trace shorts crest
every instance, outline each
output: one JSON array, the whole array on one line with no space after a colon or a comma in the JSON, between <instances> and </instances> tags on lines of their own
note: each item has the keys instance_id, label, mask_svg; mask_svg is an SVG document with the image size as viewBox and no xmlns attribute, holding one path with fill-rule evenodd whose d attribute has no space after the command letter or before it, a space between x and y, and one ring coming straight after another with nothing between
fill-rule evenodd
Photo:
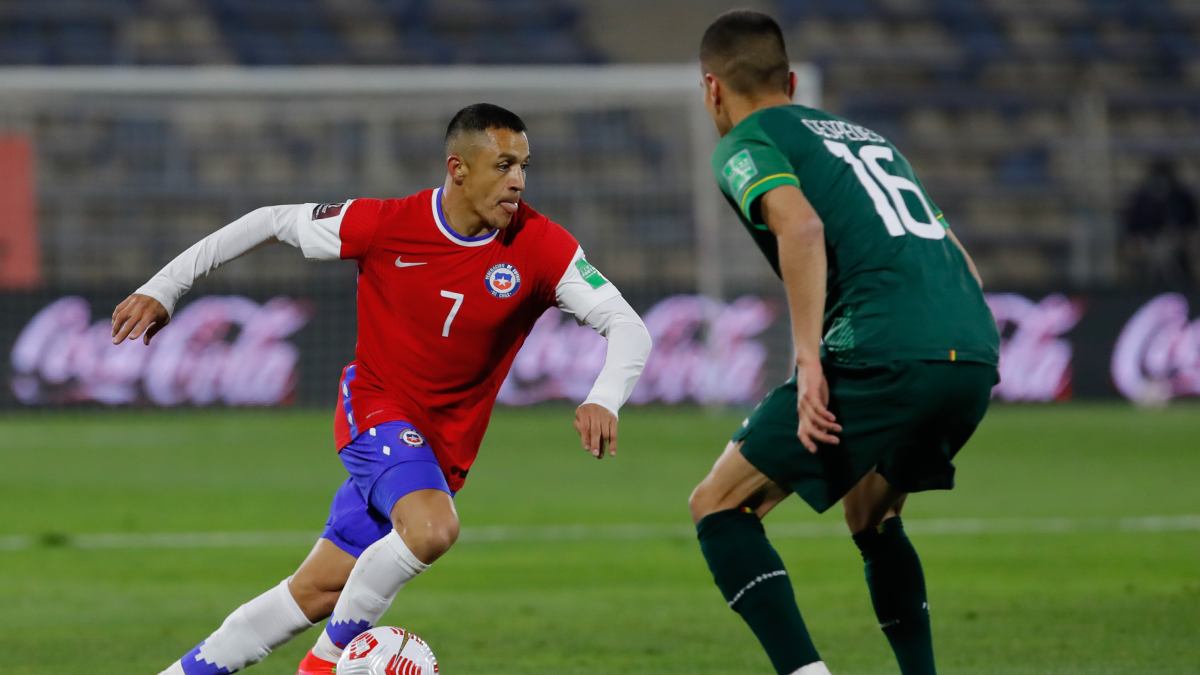
<instances>
[{"instance_id":1,"label":"shorts crest","mask_svg":"<svg viewBox=\"0 0 1200 675\"><path fill-rule=\"evenodd\" d=\"M425 441L421 434L414 429L409 428L400 433L400 439L409 446L415 447L419 447L425 444Z\"/></svg>"}]
</instances>

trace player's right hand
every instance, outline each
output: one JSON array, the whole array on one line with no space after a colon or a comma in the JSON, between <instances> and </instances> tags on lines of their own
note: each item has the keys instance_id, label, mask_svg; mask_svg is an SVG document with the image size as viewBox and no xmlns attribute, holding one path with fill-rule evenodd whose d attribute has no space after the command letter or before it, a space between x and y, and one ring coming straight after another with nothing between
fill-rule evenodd
<instances>
[{"instance_id":1,"label":"player's right hand","mask_svg":"<svg viewBox=\"0 0 1200 675\"><path fill-rule=\"evenodd\" d=\"M829 390L819 360L809 365L800 365L797 374L797 405L799 422L797 436L800 441L810 453L817 453L818 444L837 445L841 441L834 435L843 429L832 412L828 410Z\"/></svg>"},{"instance_id":2,"label":"player's right hand","mask_svg":"<svg viewBox=\"0 0 1200 675\"><path fill-rule=\"evenodd\" d=\"M126 339L135 340L142 336L144 344L148 345L150 341L170 320L170 316L163 304L151 297L135 293L130 295L115 308L112 317L112 337L114 345L119 344Z\"/></svg>"},{"instance_id":3,"label":"player's right hand","mask_svg":"<svg viewBox=\"0 0 1200 675\"><path fill-rule=\"evenodd\" d=\"M618 421L616 415L603 406L593 403L584 403L577 408L575 418L575 428L580 437L583 449L598 459L602 459L606 450L611 455L615 456L617 447L617 431Z\"/></svg>"}]
</instances>

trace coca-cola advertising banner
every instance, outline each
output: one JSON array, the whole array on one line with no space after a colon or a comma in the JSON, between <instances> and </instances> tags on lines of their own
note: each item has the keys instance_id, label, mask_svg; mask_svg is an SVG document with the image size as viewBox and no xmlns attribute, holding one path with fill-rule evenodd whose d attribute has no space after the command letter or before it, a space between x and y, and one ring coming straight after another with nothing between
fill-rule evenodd
<instances>
[{"instance_id":1,"label":"coca-cola advertising banner","mask_svg":"<svg viewBox=\"0 0 1200 675\"><path fill-rule=\"evenodd\" d=\"M148 347L140 343L111 344L109 315L120 294L21 292L0 294L0 353L6 358L0 373L0 407L92 405L185 406L330 405L341 368L353 357L355 316L347 295L325 287L305 293L215 294L198 297L179 306L171 324ZM994 397L1007 401L1045 401L1114 396L1151 404L1200 394L1200 320L1190 318L1199 299L1176 293L1145 295L1104 293L1046 294L992 293L987 297L1002 333L1001 378ZM656 345L631 402L748 405L789 374L790 346L785 309L778 299L745 296L726 302L685 294L636 302ZM568 316L552 309L537 322L500 393L501 403L521 405L551 400L583 400L605 357L605 340Z\"/></svg>"},{"instance_id":2,"label":"coca-cola advertising banner","mask_svg":"<svg viewBox=\"0 0 1200 675\"><path fill-rule=\"evenodd\" d=\"M85 405L220 406L333 405L342 367L354 357L355 317L352 288L274 295L211 294L180 303L169 326L147 346L138 341L112 345L110 315L121 295L66 293L0 294L0 353L6 356L0 384L0 407ZM657 345L632 399L636 403L744 404L756 400L768 383L772 355L770 330L780 325L774 302L750 296L724 303L693 295L673 295L642 307L642 315ZM606 340L564 313L551 309L536 323L498 397L502 404L521 405L551 400L584 400L606 357Z\"/></svg>"},{"instance_id":3,"label":"coca-cola advertising banner","mask_svg":"<svg viewBox=\"0 0 1200 675\"><path fill-rule=\"evenodd\" d=\"M1112 293L1025 295L1010 293L990 293L987 298L1002 334L1000 366L1001 380L994 392L996 399L1014 401L1040 401L1119 397L1143 404L1160 404L1176 398L1200 396L1200 320L1190 318L1195 305L1200 313L1200 298L1170 292L1155 294Z\"/></svg>"}]
</instances>

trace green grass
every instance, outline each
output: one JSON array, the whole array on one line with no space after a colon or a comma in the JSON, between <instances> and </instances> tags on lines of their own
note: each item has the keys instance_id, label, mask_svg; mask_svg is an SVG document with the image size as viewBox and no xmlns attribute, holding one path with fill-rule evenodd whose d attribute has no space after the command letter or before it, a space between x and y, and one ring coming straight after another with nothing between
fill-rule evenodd
<instances>
[{"instance_id":1,"label":"green grass","mask_svg":"<svg viewBox=\"0 0 1200 675\"><path fill-rule=\"evenodd\" d=\"M0 417L0 542L0 629L0 674L155 673L213 629L233 607L279 581L303 558L325 519L329 496L345 476L331 448L330 414L322 412L97 413ZM720 599L688 530L686 495L707 470L739 418L690 410L629 410L623 415L620 457L596 462L577 449L567 408L498 411L471 479L457 500L466 535L449 555L403 591L384 621L416 629L431 642L448 674L738 674L770 672L751 635ZM1184 406L1160 410L1074 405L1065 407L997 407L959 460L959 489L911 498L905 516L927 571L940 667L945 673L1200 673L1200 532L1121 530L1119 517L1200 515L1200 409ZM834 673L894 673L896 669L869 607L857 553L847 536L788 536L777 540L815 640ZM275 543L215 548L80 547L80 534L280 531ZM768 518L768 532L839 523L837 513L818 516L791 499ZM921 524L946 519L1020 519L1017 526L971 534L921 531ZM316 631L287 645L249 672L291 674ZM619 527L554 538L547 525L631 525L662 536L622 537ZM478 535L503 526L512 538L491 542ZM1050 518L1066 518L1062 532L1038 528ZM21 546L16 535L33 537L35 546Z\"/></svg>"}]
</instances>

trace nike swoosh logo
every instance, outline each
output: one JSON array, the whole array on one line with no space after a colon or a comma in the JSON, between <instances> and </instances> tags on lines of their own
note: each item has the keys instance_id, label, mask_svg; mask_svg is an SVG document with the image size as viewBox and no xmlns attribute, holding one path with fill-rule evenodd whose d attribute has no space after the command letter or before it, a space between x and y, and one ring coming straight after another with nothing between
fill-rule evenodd
<instances>
[{"instance_id":1,"label":"nike swoosh logo","mask_svg":"<svg viewBox=\"0 0 1200 675\"><path fill-rule=\"evenodd\" d=\"M402 262L402 256L398 256L395 262L395 266L399 268L418 266L428 264L425 262Z\"/></svg>"}]
</instances>

